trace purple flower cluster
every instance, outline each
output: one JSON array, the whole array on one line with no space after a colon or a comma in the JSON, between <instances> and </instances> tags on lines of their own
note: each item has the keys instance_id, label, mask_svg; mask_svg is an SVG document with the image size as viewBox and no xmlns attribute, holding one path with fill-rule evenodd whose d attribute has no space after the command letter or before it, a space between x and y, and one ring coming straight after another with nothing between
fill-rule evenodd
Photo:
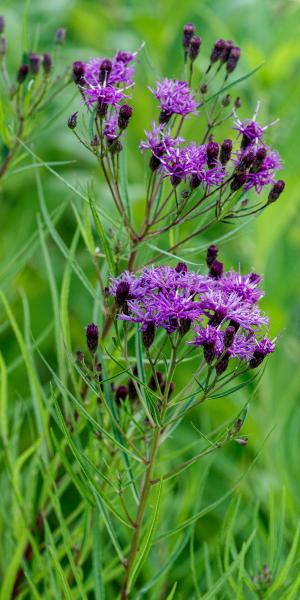
<instances>
[{"instance_id":1,"label":"purple flower cluster","mask_svg":"<svg viewBox=\"0 0 300 600\"><path fill-rule=\"evenodd\" d=\"M87 106L97 106L97 113L103 120L103 134L107 141L111 146L120 136L123 130L126 129L132 113L131 107L122 103L127 96L127 90L134 85L133 79L134 73L133 61L136 59L137 52L133 53L126 51L117 51L113 60L101 58L92 58L89 62L85 63L77 60L73 65L73 75L75 83L79 86Z\"/></svg>"},{"instance_id":2,"label":"purple flower cluster","mask_svg":"<svg viewBox=\"0 0 300 600\"><path fill-rule=\"evenodd\" d=\"M168 122L173 114L177 114L184 117L190 113L197 114L197 102L194 95L186 81L180 81L173 79L164 78L161 82L157 82L156 89L149 88L159 102L161 107L160 122L164 123Z\"/></svg>"},{"instance_id":3,"label":"purple flower cluster","mask_svg":"<svg viewBox=\"0 0 300 600\"><path fill-rule=\"evenodd\" d=\"M209 363L215 362L217 372L223 372L227 367L230 357L246 362L250 367L258 366L267 354L275 350L274 342L265 337L265 329L268 324L268 319L257 305L263 294L259 286L261 278L253 273L242 275L232 270L217 277L189 271L184 263L180 263L174 268L167 266L145 268L139 276L126 272L111 282L110 294L114 296L119 310L119 319L140 324L145 345L149 347L154 339L156 328L162 328L169 334L176 332L183 336L191 329L192 339L187 343L203 347L205 360ZM219 360L222 364L217 369Z\"/></svg>"},{"instance_id":4,"label":"purple flower cluster","mask_svg":"<svg viewBox=\"0 0 300 600\"><path fill-rule=\"evenodd\" d=\"M147 141L140 142L140 149L143 151L150 148L152 155L156 160L153 168L160 168L165 177L169 177L172 185L177 186L180 182L188 179L191 189L194 189L201 185L209 190L213 187L221 184L224 180L227 174L223 164L218 159L219 145L214 142L210 142L207 144L198 145L194 142L184 145L184 139L180 137L172 138L170 129L164 131L164 124L158 125L154 121L152 127L152 131L146 133ZM213 145L217 147L217 151L213 157L211 151Z\"/></svg>"},{"instance_id":5,"label":"purple flower cluster","mask_svg":"<svg viewBox=\"0 0 300 600\"><path fill-rule=\"evenodd\" d=\"M238 118L236 118L234 129L238 130L238 136L242 136L240 148L239 152L237 152L233 163L235 167L236 177L242 179L245 191L255 188L256 192L260 194L263 188L268 185L275 185L275 180L276 172L283 167L279 154L266 145L264 141L264 134L268 127L274 124L275 122L263 127L256 122L256 120L260 104L258 103L253 118L242 121Z\"/></svg>"}]
</instances>

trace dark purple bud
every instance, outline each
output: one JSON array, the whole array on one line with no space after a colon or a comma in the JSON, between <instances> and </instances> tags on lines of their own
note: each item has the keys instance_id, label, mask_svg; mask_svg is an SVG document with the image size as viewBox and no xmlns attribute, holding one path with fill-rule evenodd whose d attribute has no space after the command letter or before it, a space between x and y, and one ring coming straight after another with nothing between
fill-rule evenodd
<instances>
[{"instance_id":1,"label":"dark purple bud","mask_svg":"<svg viewBox=\"0 0 300 600\"><path fill-rule=\"evenodd\" d=\"M157 381L159 385L159 387L161 390L164 383L164 382L162 373L160 371L156 371L156 376L155 378L153 374L149 382L149 387L154 391L158 390L157 389Z\"/></svg>"},{"instance_id":2,"label":"dark purple bud","mask_svg":"<svg viewBox=\"0 0 300 600\"><path fill-rule=\"evenodd\" d=\"M222 165L223 165L227 164L231 157L231 154L233 145L231 139L225 139L222 144L221 146L220 155L220 161Z\"/></svg>"},{"instance_id":3,"label":"dark purple bud","mask_svg":"<svg viewBox=\"0 0 300 600\"><path fill-rule=\"evenodd\" d=\"M231 97L228 93L225 97L224 96L221 102L222 106L225 107L229 106L231 101Z\"/></svg>"},{"instance_id":4,"label":"dark purple bud","mask_svg":"<svg viewBox=\"0 0 300 600\"><path fill-rule=\"evenodd\" d=\"M224 333L224 337L223 339L225 348L228 348L232 345L234 338L236 332L234 327L233 326L229 326L225 329Z\"/></svg>"},{"instance_id":5,"label":"dark purple bud","mask_svg":"<svg viewBox=\"0 0 300 600\"><path fill-rule=\"evenodd\" d=\"M117 389L115 393L115 400L118 405L120 405L122 401L124 401L126 398L128 394L128 387L124 385L120 385Z\"/></svg>"},{"instance_id":6,"label":"dark purple bud","mask_svg":"<svg viewBox=\"0 0 300 600\"><path fill-rule=\"evenodd\" d=\"M191 324L191 319L187 317L179 320L179 332L182 337L190 330Z\"/></svg>"},{"instance_id":7,"label":"dark purple bud","mask_svg":"<svg viewBox=\"0 0 300 600\"><path fill-rule=\"evenodd\" d=\"M106 116L108 108L108 104L105 102L104 102L102 98L99 98L98 100L97 109L97 113L99 116L99 117L103 119Z\"/></svg>"},{"instance_id":8,"label":"dark purple bud","mask_svg":"<svg viewBox=\"0 0 300 600\"><path fill-rule=\"evenodd\" d=\"M238 96L235 101L234 105L236 109L239 109L241 106L241 100L239 96Z\"/></svg>"},{"instance_id":9,"label":"dark purple bud","mask_svg":"<svg viewBox=\"0 0 300 600\"><path fill-rule=\"evenodd\" d=\"M78 112L74 112L69 118L67 123L69 128L71 129L75 129L77 125L77 118Z\"/></svg>"},{"instance_id":10,"label":"dark purple bud","mask_svg":"<svg viewBox=\"0 0 300 600\"><path fill-rule=\"evenodd\" d=\"M227 369L230 357L230 355L229 353L225 353L216 364L215 368L217 375L220 375L226 371Z\"/></svg>"},{"instance_id":11,"label":"dark purple bud","mask_svg":"<svg viewBox=\"0 0 300 600\"><path fill-rule=\"evenodd\" d=\"M212 363L216 355L215 352L215 345L212 343L207 343L203 345L203 348L204 358L207 363L210 364Z\"/></svg>"},{"instance_id":12,"label":"dark purple bud","mask_svg":"<svg viewBox=\"0 0 300 600\"><path fill-rule=\"evenodd\" d=\"M44 53L43 57L43 61L42 62L44 71L47 75L51 70L52 66L52 59L50 54L48 53Z\"/></svg>"},{"instance_id":13,"label":"dark purple bud","mask_svg":"<svg viewBox=\"0 0 300 600\"><path fill-rule=\"evenodd\" d=\"M90 352L94 354L96 352L98 345L98 327L93 322L86 327L86 336L87 346Z\"/></svg>"},{"instance_id":14,"label":"dark purple bud","mask_svg":"<svg viewBox=\"0 0 300 600\"><path fill-rule=\"evenodd\" d=\"M229 55L227 59L226 69L228 74L232 73L235 69L239 60L240 56L240 48L238 47L232 47L230 50Z\"/></svg>"},{"instance_id":15,"label":"dark purple bud","mask_svg":"<svg viewBox=\"0 0 300 600\"><path fill-rule=\"evenodd\" d=\"M178 262L178 263L175 268L175 271L178 273L182 273L184 274L188 272L188 268L186 264L187 263L182 262Z\"/></svg>"},{"instance_id":16,"label":"dark purple bud","mask_svg":"<svg viewBox=\"0 0 300 600\"><path fill-rule=\"evenodd\" d=\"M224 39L220 39L215 42L215 43L211 52L210 58L210 62L213 63L217 62L219 60L222 53L226 47L227 43Z\"/></svg>"},{"instance_id":17,"label":"dark purple bud","mask_svg":"<svg viewBox=\"0 0 300 600\"><path fill-rule=\"evenodd\" d=\"M142 331L142 338L143 344L146 349L149 349L152 344L154 340L155 334L155 326L153 322L149 322L146 327L147 328Z\"/></svg>"},{"instance_id":18,"label":"dark purple bud","mask_svg":"<svg viewBox=\"0 0 300 600\"><path fill-rule=\"evenodd\" d=\"M231 320L230 321L229 326L232 326L235 330L236 333L238 331L240 327L239 323L235 322L237 321Z\"/></svg>"},{"instance_id":19,"label":"dark purple bud","mask_svg":"<svg viewBox=\"0 0 300 600\"><path fill-rule=\"evenodd\" d=\"M178 173L177 175L175 172L171 175L170 180L173 187L176 187L181 183L182 179L182 175Z\"/></svg>"},{"instance_id":20,"label":"dark purple bud","mask_svg":"<svg viewBox=\"0 0 300 600\"><path fill-rule=\"evenodd\" d=\"M220 54L220 62L223 64L227 62L228 58L232 48L233 48L233 43L231 40L227 40L225 43L225 45L222 50Z\"/></svg>"},{"instance_id":21,"label":"dark purple bud","mask_svg":"<svg viewBox=\"0 0 300 600\"><path fill-rule=\"evenodd\" d=\"M55 33L54 42L56 45L61 45L64 43L66 36L66 30L64 27L60 27Z\"/></svg>"},{"instance_id":22,"label":"dark purple bud","mask_svg":"<svg viewBox=\"0 0 300 600\"><path fill-rule=\"evenodd\" d=\"M101 85L105 82L107 82L109 78L112 68L112 64L111 60L107 59L104 59L101 64L100 66L99 73L99 81Z\"/></svg>"},{"instance_id":23,"label":"dark purple bud","mask_svg":"<svg viewBox=\"0 0 300 600\"><path fill-rule=\"evenodd\" d=\"M207 250L206 263L208 267L210 267L217 257L219 250L217 246L213 244L209 246Z\"/></svg>"},{"instance_id":24,"label":"dark purple bud","mask_svg":"<svg viewBox=\"0 0 300 600\"><path fill-rule=\"evenodd\" d=\"M119 283L116 289L116 297L115 295L117 305L121 306L128 300L130 291L130 286L128 282L124 281Z\"/></svg>"},{"instance_id":25,"label":"dark purple bud","mask_svg":"<svg viewBox=\"0 0 300 600\"><path fill-rule=\"evenodd\" d=\"M202 42L201 38L198 36L193 36L190 43L189 52L189 56L192 62L196 59L199 53L201 44Z\"/></svg>"},{"instance_id":26,"label":"dark purple bud","mask_svg":"<svg viewBox=\"0 0 300 600\"><path fill-rule=\"evenodd\" d=\"M201 180L198 175L194 173L190 175L189 180L191 190L197 189L200 185L201 184Z\"/></svg>"},{"instance_id":27,"label":"dark purple bud","mask_svg":"<svg viewBox=\"0 0 300 600\"><path fill-rule=\"evenodd\" d=\"M85 64L81 61L75 61L73 64L73 79L75 83L75 84L79 85L84 83L84 79L83 79L85 71Z\"/></svg>"},{"instance_id":28,"label":"dark purple bud","mask_svg":"<svg viewBox=\"0 0 300 600\"><path fill-rule=\"evenodd\" d=\"M195 33L196 29L196 27L191 23L187 23L183 28L183 32L182 43L184 50L188 50L191 40Z\"/></svg>"},{"instance_id":29,"label":"dark purple bud","mask_svg":"<svg viewBox=\"0 0 300 600\"><path fill-rule=\"evenodd\" d=\"M4 16L1 15L0 18L0 34L2 34L4 32L5 28L5 20Z\"/></svg>"},{"instance_id":30,"label":"dark purple bud","mask_svg":"<svg viewBox=\"0 0 300 600\"><path fill-rule=\"evenodd\" d=\"M251 172L257 172L262 166L267 154L267 152L266 148L262 146L263 147L258 148L255 157L251 170Z\"/></svg>"},{"instance_id":31,"label":"dark purple bud","mask_svg":"<svg viewBox=\"0 0 300 600\"><path fill-rule=\"evenodd\" d=\"M133 111L131 107L129 105L125 104L120 107L119 115L118 120L118 125L121 130L123 130L127 127Z\"/></svg>"},{"instance_id":32,"label":"dark purple bud","mask_svg":"<svg viewBox=\"0 0 300 600\"><path fill-rule=\"evenodd\" d=\"M207 144L206 150L207 156L207 164L210 169L214 166L219 154L219 145L217 142L211 141Z\"/></svg>"},{"instance_id":33,"label":"dark purple bud","mask_svg":"<svg viewBox=\"0 0 300 600\"><path fill-rule=\"evenodd\" d=\"M200 91L204 96L207 93L208 89L208 85L205 83L201 85L200 87Z\"/></svg>"},{"instance_id":34,"label":"dark purple bud","mask_svg":"<svg viewBox=\"0 0 300 600\"><path fill-rule=\"evenodd\" d=\"M149 161L149 165L150 169L154 172L155 171L160 167L161 163L160 159L155 155L153 153Z\"/></svg>"},{"instance_id":35,"label":"dark purple bud","mask_svg":"<svg viewBox=\"0 0 300 600\"><path fill-rule=\"evenodd\" d=\"M167 124L171 118L173 113L168 111L163 110L160 112L159 119L159 123L162 124Z\"/></svg>"},{"instance_id":36,"label":"dark purple bud","mask_svg":"<svg viewBox=\"0 0 300 600\"><path fill-rule=\"evenodd\" d=\"M29 57L29 69L32 74L35 75L39 72L40 64L41 60L39 55L35 53L30 53L28 59Z\"/></svg>"},{"instance_id":37,"label":"dark purple bud","mask_svg":"<svg viewBox=\"0 0 300 600\"><path fill-rule=\"evenodd\" d=\"M277 200L283 191L285 187L285 182L282 180L278 180L273 186L269 194L268 199L268 204L272 203Z\"/></svg>"},{"instance_id":38,"label":"dark purple bud","mask_svg":"<svg viewBox=\"0 0 300 600\"><path fill-rule=\"evenodd\" d=\"M224 269L224 264L216 259L211 263L209 274L212 278L218 279L222 276Z\"/></svg>"},{"instance_id":39,"label":"dark purple bud","mask_svg":"<svg viewBox=\"0 0 300 600\"><path fill-rule=\"evenodd\" d=\"M243 154L239 163L236 168L236 172L240 173L246 170L254 163L255 157L255 153L253 150L249 150Z\"/></svg>"},{"instance_id":40,"label":"dark purple bud","mask_svg":"<svg viewBox=\"0 0 300 600\"><path fill-rule=\"evenodd\" d=\"M22 84L26 78L28 74L29 70L29 68L27 64L22 64L19 68L18 72L17 73L17 82L20 84Z\"/></svg>"},{"instance_id":41,"label":"dark purple bud","mask_svg":"<svg viewBox=\"0 0 300 600\"><path fill-rule=\"evenodd\" d=\"M249 279L250 283L257 285L261 282L261 276L260 276L257 274L252 272L251 274L250 272Z\"/></svg>"},{"instance_id":42,"label":"dark purple bud","mask_svg":"<svg viewBox=\"0 0 300 600\"><path fill-rule=\"evenodd\" d=\"M242 173L237 173L234 177L231 183L231 190L234 192L240 189L246 183L247 179L247 173L245 172L240 172Z\"/></svg>"}]
</instances>

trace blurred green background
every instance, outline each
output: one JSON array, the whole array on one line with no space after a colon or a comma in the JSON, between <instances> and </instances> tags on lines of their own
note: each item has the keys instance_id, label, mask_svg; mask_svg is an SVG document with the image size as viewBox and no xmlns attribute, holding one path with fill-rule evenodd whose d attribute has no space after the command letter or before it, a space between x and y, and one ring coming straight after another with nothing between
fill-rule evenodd
<instances>
[{"instance_id":1,"label":"blurred green background","mask_svg":"<svg viewBox=\"0 0 300 600\"><path fill-rule=\"evenodd\" d=\"M130 126L128 156L130 194L137 219L141 215L145 175L145 163L138 150L139 141L155 116L155 104L147 88L159 75L178 76L181 71L181 30L184 23L194 22L203 40L202 53L206 58L215 39L221 37L232 39L243 49L237 77L262 64L261 70L234 90L242 99L240 118L252 116L257 100L261 100L260 122L265 124L279 117L281 121L269 131L270 139L278 149L284 161L283 178L287 181L284 195L262 215L221 242L220 247L227 268L240 266L245 273L249 268L263 274L266 293L264 308L270 316L273 334L279 334L278 348L270 360L259 387L245 388L235 397L208 406L210 423L218 424L248 399L251 403L245 433L249 434L249 446L219 453L211 482L211 495L219 487L221 496L244 471L271 431L258 460L242 485L244 493L242 502L245 524L257 500L266 508L261 520L262 530L267 529L269 491L280 494L285 487L288 511L286 516L287 548L293 538L300 511L299 456L300 424L300 315L300 161L299 157L300 131L300 2L295 0L185 0L117 1L33 0L29 3L15 1L2 3L1 11L7 17L8 63L12 74L19 66L21 54L21 29L24 10L29 10L28 31L33 50L42 52L50 49L55 31L60 25L67 28L66 42L56 59L58 69L79 59L85 60L94 55L113 55L115 48L135 50L145 41L146 49L137 68L136 86L133 96L134 117ZM39 207L35 175L32 169L11 173L0 187L1 236L0 241L2 285L19 323L23 322L22 294L28 298L33 339L47 331L41 344L48 361L55 365L55 343L51 295L39 244L33 241L31 251L23 262L23 248L36 230ZM75 161L56 170L78 189L83 191L86 181L93 179L98 203L108 204L109 200L101 182L97 177L97 167L66 126L67 117L79 107L72 87L56 99L48 114L40 118L38 127L31 139L31 148L45 161ZM30 387L22 360L18 360L19 349L5 313L1 308L1 349L8 365L10 409L30 394ZM65 210L57 229L68 247L73 236L75 223L71 206L75 195L44 168L41 173L46 203L50 211L65 201L70 201L70 210ZM73 280L70 304L70 316L74 349L84 345L84 325L92 319L92 301L81 284ZM61 282L65 259L52 239L48 241L57 284ZM93 283L95 276L88 252L81 246L76 258ZM209 521L201 521L201 535L208 543L211 535L216 535L217 528ZM49 380L49 374L37 355L38 370L44 384ZM201 264L204 254L200 252L190 259ZM186 424L181 431L184 441L190 433ZM212 241L210 233L200 244ZM30 165L30 158L24 157L24 164ZM9 262L20 251L17 260Z\"/></svg>"}]
</instances>

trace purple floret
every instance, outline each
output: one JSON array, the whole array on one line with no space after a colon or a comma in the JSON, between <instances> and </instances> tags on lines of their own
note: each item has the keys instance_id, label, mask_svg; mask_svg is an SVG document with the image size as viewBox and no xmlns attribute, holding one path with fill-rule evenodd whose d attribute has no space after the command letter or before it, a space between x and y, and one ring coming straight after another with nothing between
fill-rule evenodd
<instances>
[{"instance_id":1,"label":"purple floret","mask_svg":"<svg viewBox=\"0 0 300 600\"><path fill-rule=\"evenodd\" d=\"M149 88L159 102L162 110L165 115L170 116L173 114L177 114L184 116L191 113L196 114L197 110L197 103L193 93L188 86L187 82L164 78L161 82L157 82L156 89Z\"/></svg>"}]
</instances>

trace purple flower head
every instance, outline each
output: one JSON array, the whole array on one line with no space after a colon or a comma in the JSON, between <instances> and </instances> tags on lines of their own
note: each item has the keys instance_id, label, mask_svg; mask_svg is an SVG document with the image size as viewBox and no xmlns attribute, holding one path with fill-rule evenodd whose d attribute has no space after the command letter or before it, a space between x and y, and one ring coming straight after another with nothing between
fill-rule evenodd
<instances>
[{"instance_id":1,"label":"purple flower head","mask_svg":"<svg viewBox=\"0 0 300 600\"><path fill-rule=\"evenodd\" d=\"M221 330L210 325L208 325L205 327L196 326L194 329L195 336L194 340L190 343L197 346L213 346L215 354L219 355L223 352L224 348L223 333Z\"/></svg>"},{"instance_id":2,"label":"purple flower head","mask_svg":"<svg viewBox=\"0 0 300 600\"><path fill-rule=\"evenodd\" d=\"M218 281L218 286L227 293L229 294L233 292L237 294L242 300L250 304L255 304L264 296L264 292L258 288L261 281L261 279L258 275L251 273L248 275L239 275L241 274L232 270L223 275L219 282Z\"/></svg>"},{"instance_id":3,"label":"purple flower head","mask_svg":"<svg viewBox=\"0 0 300 600\"><path fill-rule=\"evenodd\" d=\"M157 82L156 89L149 88L160 103L162 113L169 118L174 114L178 114L182 116L185 116L190 113L196 114L197 110L197 103L193 93L186 82L164 78L161 82Z\"/></svg>"},{"instance_id":4,"label":"purple flower head","mask_svg":"<svg viewBox=\"0 0 300 600\"><path fill-rule=\"evenodd\" d=\"M264 336L256 345L252 356L249 361L250 368L257 368L263 361L266 356L271 353L275 351L275 341L276 340L272 341Z\"/></svg>"},{"instance_id":5,"label":"purple flower head","mask_svg":"<svg viewBox=\"0 0 300 600\"><path fill-rule=\"evenodd\" d=\"M150 149L155 156L159 158L164 154L174 148L176 148L185 140L181 137L173 138L171 136L170 128L164 132L164 126L161 124L157 126L154 120L152 123L152 131L145 131L147 141L141 141L139 146L141 151L145 150Z\"/></svg>"},{"instance_id":6,"label":"purple flower head","mask_svg":"<svg viewBox=\"0 0 300 600\"><path fill-rule=\"evenodd\" d=\"M255 169L255 165L250 170L248 174L246 183L244 189L247 191L254 187L257 193L260 194L263 188L267 185L273 184L275 180L275 176L277 171L282 168L281 160L279 155L276 151L266 148L267 152L265 159L262 162L258 169Z\"/></svg>"},{"instance_id":7,"label":"purple flower head","mask_svg":"<svg viewBox=\"0 0 300 600\"><path fill-rule=\"evenodd\" d=\"M228 351L231 357L236 358L240 360L246 361L250 360L252 356L255 349L256 343L255 336L252 334L246 334L236 333L233 339L233 344L229 347Z\"/></svg>"},{"instance_id":8,"label":"purple flower head","mask_svg":"<svg viewBox=\"0 0 300 600\"><path fill-rule=\"evenodd\" d=\"M215 285L215 289L211 289L202 295L200 302L203 313L209 317L210 323L217 326L228 322L226 321L233 321L248 331L255 330L260 330L262 326L268 323L267 317L263 316L257 306L249 303L242 300L239 294L235 292L228 292L218 285L223 279L214 280Z\"/></svg>"},{"instance_id":9,"label":"purple flower head","mask_svg":"<svg viewBox=\"0 0 300 600\"><path fill-rule=\"evenodd\" d=\"M252 119L247 119L242 121L236 116L235 125L234 129L236 129L242 137L241 148L243 149L247 148L250 144L254 144L261 143L263 138L264 132L271 126L277 122L277 120L264 127L260 126L256 121L256 120L260 105L259 101Z\"/></svg>"},{"instance_id":10,"label":"purple flower head","mask_svg":"<svg viewBox=\"0 0 300 600\"><path fill-rule=\"evenodd\" d=\"M104 122L104 136L110 141L114 141L117 137L117 132L118 118L116 114L111 114Z\"/></svg>"}]
</instances>

